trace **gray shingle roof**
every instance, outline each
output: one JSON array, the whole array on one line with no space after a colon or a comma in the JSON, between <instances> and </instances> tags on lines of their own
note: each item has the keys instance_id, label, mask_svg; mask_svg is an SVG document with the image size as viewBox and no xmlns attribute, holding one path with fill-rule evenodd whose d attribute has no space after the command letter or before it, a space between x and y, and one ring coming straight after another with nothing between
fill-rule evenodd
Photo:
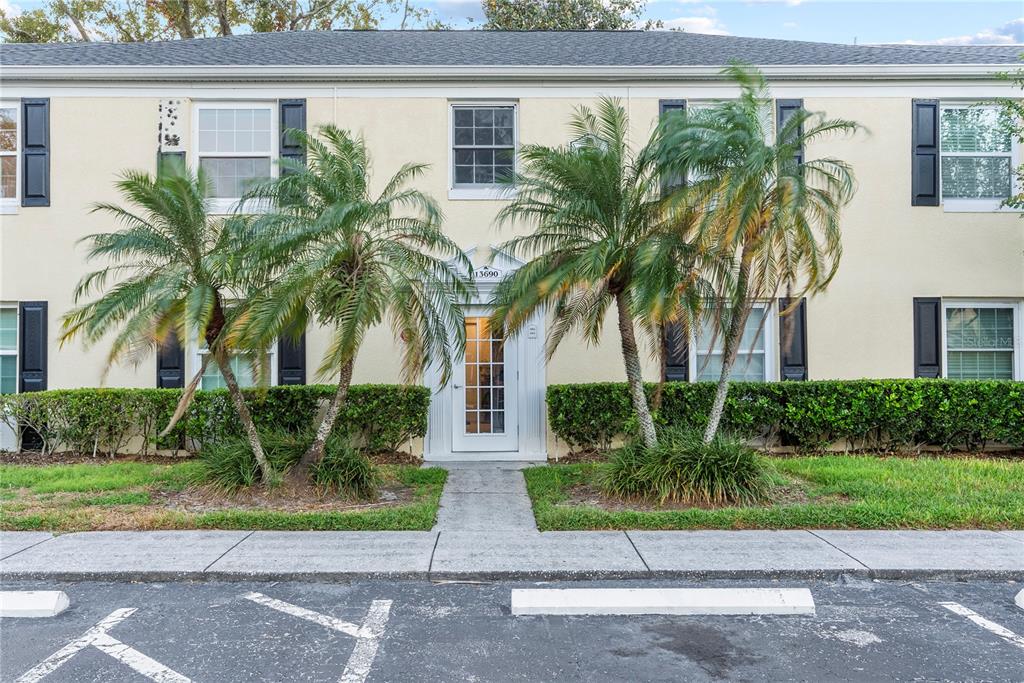
<instances>
[{"instance_id":1,"label":"gray shingle roof","mask_svg":"<svg viewBox=\"0 0 1024 683\"><path fill-rule=\"evenodd\" d=\"M1007 64L1017 61L1024 46L861 46L661 31L523 32L455 31L330 31L322 32L286 32L146 43L0 44L0 62L7 66L211 66L215 65L288 66L715 66L735 61L764 65Z\"/></svg>"}]
</instances>

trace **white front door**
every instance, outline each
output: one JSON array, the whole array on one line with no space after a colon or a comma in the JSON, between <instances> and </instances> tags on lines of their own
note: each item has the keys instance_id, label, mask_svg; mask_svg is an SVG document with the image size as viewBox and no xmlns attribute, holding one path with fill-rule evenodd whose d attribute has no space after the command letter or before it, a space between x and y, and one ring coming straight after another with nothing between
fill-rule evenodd
<instances>
[{"instance_id":1,"label":"white front door","mask_svg":"<svg viewBox=\"0 0 1024 683\"><path fill-rule=\"evenodd\" d=\"M518 357L517 340L502 340L500 332L491 329L484 310L474 307L467 310L465 319L466 339L465 357L455 364L452 385L452 450L456 452L491 452L514 451L519 450Z\"/></svg>"}]
</instances>

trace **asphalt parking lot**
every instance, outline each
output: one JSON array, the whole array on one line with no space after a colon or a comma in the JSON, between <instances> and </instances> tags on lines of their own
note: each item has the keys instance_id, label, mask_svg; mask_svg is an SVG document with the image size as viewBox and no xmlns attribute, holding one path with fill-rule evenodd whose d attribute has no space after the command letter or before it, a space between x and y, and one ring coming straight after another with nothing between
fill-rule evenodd
<instances>
[{"instance_id":1,"label":"asphalt parking lot","mask_svg":"<svg viewBox=\"0 0 1024 683\"><path fill-rule=\"evenodd\" d=\"M184 682L285 681L588 681L694 681L717 680L788 681L1024 681L1024 611L1012 601L1022 585L1011 582L886 582L854 579L835 581L763 581L686 583L678 581L448 584L417 582L304 583L232 582L145 584L6 582L4 590L56 589L68 592L72 607L57 617L0 621L0 681ZM509 595L513 587L681 587L694 586L792 586L810 588L818 608L814 616L511 616Z\"/></svg>"}]
</instances>

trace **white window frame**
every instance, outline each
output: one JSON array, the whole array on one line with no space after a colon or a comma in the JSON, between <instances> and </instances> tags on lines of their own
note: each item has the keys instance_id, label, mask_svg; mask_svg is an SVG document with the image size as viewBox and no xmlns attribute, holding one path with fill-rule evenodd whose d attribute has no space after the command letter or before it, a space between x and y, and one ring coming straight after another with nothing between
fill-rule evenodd
<instances>
[{"instance_id":1,"label":"white window frame","mask_svg":"<svg viewBox=\"0 0 1024 683\"><path fill-rule=\"evenodd\" d=\"M278 386L278 360L277 355L278 343L276 339L275 342L268 348L267 352L269 356L268 386ZM191 376L194 376L202 366L203 358L209 351L202 348L198 341L190 343L190 354L192 362ZM200 380L199 388L202 389L202 381ZM212 361L210 365L214 365Z\"/></svg>"},{"instance_id":2,"label":"white window frame","mask_svg":"<svg viewBox=\"0 0 1024 683\"><path fill-rule=\"evenodd\" d=\"M20 313L18 304L15 302L0 302L0 309L12 309L15 313L15 347L13 351L9 350L0 349L0 356L13 356L15 359L15 379L14 394L20 393L18 370L18 355L20 351ZM9 426L6 422L0 421L0 451L5 450L15 450L18 446L18 440L17 435Z\"/></svg>"},{"instance_id":3,"label":"white window frame","mask_svg":"<svg viewBox=\"0 0 1024 683\"><path fill-rule=\"evenodd\" d=\"M518 171L519 161L518 157L520 144L519 127L519 104L517 100L471 100L463 101L454 100L448 102L448 200L498 200L507 199L515 192L514 188L509 188L498 184L469 187L465 186L456 186L455 175L454 113L456 109L480 107L511 107L513 111L513 173Z\"/></svg>"},{"instance_id":4,"label":"white window frame","mask_svg":"<svg viewBox=\"0 0 1024 683\"><path fill-rule=\"evenodd\" d=\"M269 109L271 116L270 130L271 144L269 153L271 178L277 178L279 174L280 139L278 106L276 101L237 101L225 100L207 101L199 100L193 102L191 119L192 131L191 136L193 153L191 154L193 171L198 172L201 158L249 158L266 156L250 152L233 152L201 153L199 145L199 115L201 110L220 109ZM239 198L218 198L210 200L210 212L215 215L228 215L239 209ZM245 206L245 210L252 212L263 210L267 207L255 206Z\"/></svg>"},{"instance_id":5,"label":"white window frame","mask_svg":"<svg viewBox=\"0 0 1024 683\"><path fill-rule=\"evenodd\" d=\"M1024 313L1024 300L1018 299L974 299L942 298L941 322L942 350L942 378L948 378L947 309L965 308L1009 308L1013 310L1014 320L1014 338L1012 346L1013 358L1013 380L1024 380L1024 323L1021 318Z\"/></svg>"},{"instance_id":6,"label":"white window frame","mask_svg":"<svg viewBox=\"0 0 1024 683\"><path fill-rule=\"evenodd\" d=\"M764 339L765 365L765 382L772 382L779 381L779 342L776 303L767 301L753 303L753 308L765 310L765 322L758 337ZM720 355L721 352L702 350L697 346L699 330L692 330L690 334L688 360L690 382L705 381L710 380L698 380L698 373L702 365L698 359L698 355ZM740 349L737 356L736 363L741 362L740 354L746 354L745 349Z\"/></svg>"},{"instance_id":7,"label":"white window frame","mask_svg":"<svg viewBox=\"0 0 1024 683\"><path fill-rule=\"evenodd\" d=\"M16 214L20 205L22 165L21 161L22 117L20 102L13 100L0 100L0 108L13 108L15 112L15 149L13 153L15 160L15 193L13 198L0 198L0 215ZM10 156L12 152L1 152L0 156Z\"/></svg>"},{"instance_id":8,"label":"white window frame","mask_svg":"<svg viewBox=\"0 0 1024 683\"><path fill-rule=\"evenodd\" d=\"M945 198L942 186L942 160L944 156L989 157L1005 157L1008 153L1000 152L943 152L941 144L941 120L943 112L950 109L963 109L977 106L992 109L999 109L999 105L986 102L943 100L939 104L938 157L939 162L938 177L940 192L940 200L944 211L953 213L962 212L1013 212L1017 210L1010 207L1002 206L1003 199ZM1021 149L1016 139L1011 134L1010 167L1010 193L1012 197L1021 191L1015 171L1021 164Z\"/></svg>"}]
</instances>

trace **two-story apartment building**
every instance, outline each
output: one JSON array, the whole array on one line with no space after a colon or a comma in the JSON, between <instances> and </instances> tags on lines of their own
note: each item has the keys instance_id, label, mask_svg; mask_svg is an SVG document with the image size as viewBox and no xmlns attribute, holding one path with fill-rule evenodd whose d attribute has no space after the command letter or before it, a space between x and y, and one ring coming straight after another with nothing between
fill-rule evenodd
<instances>
[{"instance_id":1,"label":"two-story apartment building","mask_svg":"<svg viewBox=\"0 0 1024 683\"><path fill-rule=\"evenodd\" d=\"M107 349L57 345L61 317L71 306L74 285L88 269L79 238L115 226L88 208L97 201L119 201L112 182L124 168L155 170L159 155L176 155L213 176L216 211L229 212L249 179L276 175L278 157L293 153L281 130L332 123L366 136L379 180L410 160L431 164L419 187L441 201L447 229L479 267L480 299L466 304L469 349L450 386L425 377L435 391L425 452L432 457L539 458L555 446L547 436L543 398L546 384L624 379L614 326L598 348L569 340L548 363L544 359L545 320L541 317L499 352L483 323L489 286L519 264L490 248L507 237L492 225L503 200L494 183L523 143L569 143L566 122L574 107L603 95L618 96L629 110L634 141L644 142L663 111L736 96L736 89L719 71L733 60L757 65L770 81L774 120L793 106L857 121L869 132L804 151L808 157L833 155L853 164L860 187L843 220L844 252L839 274L827 293L808 301L797 311L791 343L781 349L777 302L765 301L762 335L744 351L736 372L745 379L769 381L837 378L926 377L1024 379L1024 220L999 205L1013 191L1020 151L987 101L1021 94L995 75L1018 64L1019 47L854 46L662 32L329 32L264 34L144 44L0 45L0 221L0 390L8 392L99 385ZM165 348L140 366L116 366L106 380L111 386L181 386L201 362L201 347ZM310 328L302 344L279 344L271 353L273 382L308 382L327 341L322 330ZM366 342L355 367L355 381L397 382L397 351L389 330L383 329ZM701 348L697 337L672 353L667 371L672 380L709 380L716 348ZM217 388L222 380L211 369L202 386ZM654 380L660 368L650 361L645 376Z\"/></svg>"}]
</instances>

